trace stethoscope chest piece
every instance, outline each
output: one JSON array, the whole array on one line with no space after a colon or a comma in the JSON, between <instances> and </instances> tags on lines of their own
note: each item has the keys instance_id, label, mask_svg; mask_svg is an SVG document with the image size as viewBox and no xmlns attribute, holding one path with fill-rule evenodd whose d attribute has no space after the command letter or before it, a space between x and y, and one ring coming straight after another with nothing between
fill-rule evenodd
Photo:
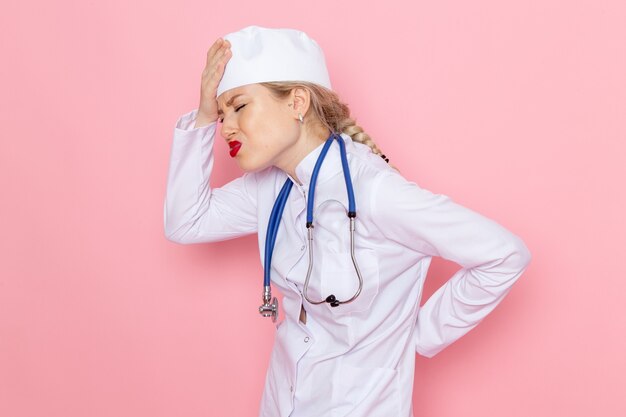
<instances>
[{"instance_id":1,"label":"stethoscope chest piece","mask_svg":"<svg viewBox=\"0 0 626 417\"><path fill-rule=\"evenodd\" d=\"M259 308L259 313L264 317L271 317L273 322L277 321L278 311L278 301L276 297L272 297L270 304L271 293L264 291L263 304Z\"/></svg>"}]
</instances>

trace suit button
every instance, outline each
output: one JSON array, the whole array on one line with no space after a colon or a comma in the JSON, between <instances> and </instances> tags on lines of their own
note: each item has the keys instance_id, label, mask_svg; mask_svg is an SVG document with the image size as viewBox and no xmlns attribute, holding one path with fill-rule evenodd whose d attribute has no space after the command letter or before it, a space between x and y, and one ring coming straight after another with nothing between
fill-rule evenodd
<instances>
[{"instance_id":1,"label":"suit button","mask_svg":"<svg viewBox=\"0 0 626 417\"><path fill-rule=\"evenodd\" d=\"M302 245L300 249L302 251L304 251L305 247L305 245Z\"/></svg>"},{"instance_id":2,"label":"suit button","mask_svg":"<svg viewBox=\"0 0 626 417\"><path fill-rule=\"evenodd\" d=\"M307 343L308 343L308 342L310 339L308 336L304 338L304 342Z\"/></svg>"}]
</instances>

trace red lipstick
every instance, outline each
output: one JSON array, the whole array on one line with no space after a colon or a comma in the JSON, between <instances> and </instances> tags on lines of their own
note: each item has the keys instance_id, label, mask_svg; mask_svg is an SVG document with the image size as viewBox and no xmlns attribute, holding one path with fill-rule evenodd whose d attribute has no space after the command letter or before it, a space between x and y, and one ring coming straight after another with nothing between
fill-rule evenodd
<instances>
[{"instance_id":1,"label":"red lipstick","mask_svg":"<svg viewBox=\"0 0 626 417\"><path fill-rule=\"evenodd\" d=\"M235 140L229 142L230 150L230 155L231 157L235 157L241 147L241 143Z\"/></svg>"}]
</instances>

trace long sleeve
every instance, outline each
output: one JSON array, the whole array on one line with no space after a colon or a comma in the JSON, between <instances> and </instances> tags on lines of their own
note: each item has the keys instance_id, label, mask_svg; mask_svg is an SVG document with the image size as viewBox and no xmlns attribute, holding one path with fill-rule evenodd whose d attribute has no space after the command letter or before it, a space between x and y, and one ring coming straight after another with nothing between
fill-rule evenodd
<instances>
[{"instance_id":1,"label":"long sleeve","mask_svg":"<svg viewBox=\"0 0 626 417\"><path fill-rule=\"evenodd\" d=\"M445 195L432 193L394 172L384 172L373 185L372 202L374 220L387 238L400 244L411 250L430 256L438 256L455 262L462 267L426 301L418 313L415 331L415 349L421 356L432 357L471 330L498 305L524 271L531 260L531 254L521 239L494 221L456 203Z\"/></svg>"},{"instance_id":2,"label":"long sleeve","mask_svg":"<svg viewBox=\"0 0 626 417\"><path fill-rule=\"evenodd\" d=\"M183 244L218 241L230 239L257 232L257 197L255 176L249 172L218 188L210 188L210 178L214 163L213 148L217 124L213 123L202 127L194 128L197 108L179 118L175 125L169 163L166 193L164 204L164 230L167 240Z\"/></svg>"}]
</instances>

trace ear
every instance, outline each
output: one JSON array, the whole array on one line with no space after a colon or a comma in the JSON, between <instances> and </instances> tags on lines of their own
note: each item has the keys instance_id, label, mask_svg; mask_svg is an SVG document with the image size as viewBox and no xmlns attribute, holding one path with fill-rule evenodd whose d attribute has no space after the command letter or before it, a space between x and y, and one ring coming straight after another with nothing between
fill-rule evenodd
<instances>
[{"instance_id":1,"label":"ear","mask_svg":"<svg viewBox=\"0 0 626 417\"><path fill-rule=\"evenodd\" d=\"M295 118L298 119L298 113L302 114L304 118L310 106L310 91L305 88L297 87L291 90L290 97L290 101L293 105L289 105L293 108Z\"/></svg>"}]
</instances>

